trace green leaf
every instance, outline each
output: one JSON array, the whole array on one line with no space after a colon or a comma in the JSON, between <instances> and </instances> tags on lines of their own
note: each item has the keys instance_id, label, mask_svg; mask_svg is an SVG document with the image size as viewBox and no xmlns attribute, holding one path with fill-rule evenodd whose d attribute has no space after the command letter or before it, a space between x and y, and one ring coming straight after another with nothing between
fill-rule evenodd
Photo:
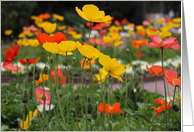
<instances>
[{"instance_id":1,"label":"green leaf","mask_svg":"<svg viewBox=\"0 0 194 132\"><path fill-rule=\"evenodd\" d=\"M152 124L152 123L147 116L145 116L142 112L138 111L136 111L136 113L132 116L137 116L143 119Z\"/></svg>"},{"instance_id":2,"label":"green leaf","mask_svg":"<svg viewBox=\"0 0 194 132\"><path fill-rule=\"evenodd\" d=\"M1 131L5 131L10 129L9 128L7 125L1 125Z\"/></svg>"}]
</instances>

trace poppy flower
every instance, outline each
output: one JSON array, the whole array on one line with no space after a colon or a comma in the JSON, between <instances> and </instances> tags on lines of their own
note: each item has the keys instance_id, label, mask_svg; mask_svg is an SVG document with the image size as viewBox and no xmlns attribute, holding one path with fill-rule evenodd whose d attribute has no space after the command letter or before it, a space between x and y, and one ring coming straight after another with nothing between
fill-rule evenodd
<instances>
[{"instance_id":1,"label":"poppy flower","mask_svg":"<svg viewBox=\"0 0 194 132\"><path fill-rule=\"evenodd\" d=\"M122 104L118 103L114 103L113 106L111 106L107 104L106 103L104 109L105 107L104 112L105 113L107 113L105 117L107 117L108 114L117 113L122 113L124 112L120 109L120 105ZM104 103L100 103L99 108L98 106L98 111L99 113L103 113L103 109Z\"/></svg>"},{"instance_id":2,"label":"poppy flower","mask_svg":"<svg viewBox=\"0 0 194 132\"><path fill-rule=\"evenodd\" d=\"M99 31L99 35L102 36L106 34L107 30L105 29L103 29Z\"/></svg>"},{"instance_id":3,"label":"poppy flower","mask_svg":"<svg viewBox=\"0 0 194 132\"><path fill-rule=\"evenodd\" d=\"M178 50L180 48L179 43L180 42L176 41L172 44L171 48L174 50Z\"/></svg>"},{"instance_id":4,"label":"poppy flower","mask_svg":"<svg viewBox=\"0 0 194 132\"><path fill-rule=\"evenodd\" d=\"M43 48L49 52L54 53L60 54L60 53L64 52L73 51L80 45L81 45L78 40L77 42L71 41L61 41L58 45L55 41L55 43L49 42L47 42L43 44Z\"/></svg>"},{"instance_id":5,"label":"poppy flower","mask_svg":"<svg viewBox=\"0 0 194 132\"><path fill-rule=\"evenodd\" d=\"M3 68L9 71L17 71L18 69L18 71L22 69L18 66L14 66L14 65L10 63L4 66L2 66Z\"/></svg>"},{"instance_id":6,"label":"poppy flower","mask_svg":"<svg viewBox=\"0 0 194 132\"><path fill-rule=\"evenodd\" d=\"M51 15L47 13L43 14L40 14L39 17L43 19L47 19L51 17Z\"/></svg>"},{"instance_id":7,"label":"poppy flower","mask_svg":"<svg viewBox=\"0 0 194 132\"><path fill-rule=\"evenodd\" d=\"M42 45L47 42L56 42L58 45L61 41L65 41L66 39L65 35L63 33L59 32L58 32L52 36L47 35L49 34L43 33L38 32L38 36L36 38L39 42L41 45Z\"/></svg>"},{"instance_id":8,"label":"poppy flower","mask_svg":"<svg viewBox=\"0 0 194 132\"><path fill-rule=\"evenodd\" d=\"M89 27L90 26L90 22L86 22L86 26ZM91 22L91 26L93 26L93 24L95 23Z\"/></svg>"},{"instance_id":9,"label":"poppy flower","mask_svg":"<svg viewBox=\"0 0 194 132\"><path fill-rule=\"evenodd\" d=\"M35 64L38 63L38 60L32 58L26 59L27 58L22 58L18 61L23 65L26 65L27 63L31 64Z\"/></svg>"},{"instance_id":10,"label":"poppy flower","mask_svg":"<svg viewBox=\"0 0 194 132\"><path fill-rule=\"evenodd\" d=\"M73 31L75 29L73 27L69 27L68 26L67 31Z\"/></svg>"},{"instance_id":11,"label":"poppy flower","mask_svg":"<svg viewBox=\"0 0 194 132\"><path fill-rule=\"evenodd\" d=\"M127 71L126 70L123 65L120 65L119 63L115 58L111 59L110 56L104 55L103 55L99 57L99 62L105 69L109 74L110 75L115 78L116 78L120 81L123 82L122 78L119 76L123 73Z\"/></svg>"},{"instance_id":12,"label":"poppy flower","mask_svg":"<svg viewBox=\"0 0 194 132\"><path fill-rule=\"evenodd\" d=\"M43 28L46 33L53 33L55 31L57 24L55 23L51 23L46 21L46 22L43 23Z\"/></svg>"},{"instance_id":13,"label":"poppy flower","mask_svg":"<svg viewBox=\"0 0 194 132\"><path fill-rule=\"evenodd\" d=\"M125 44L123 43L125 42L121 41L120 40L122 36L119 36L118 33L111 32L111 33L110 37L108 34L108 36L104 36L103 39L104 42L107 43L113 43L114 45L114 47L116 47L120 45L121 44Z\"/></svg>"},{"instance_id":14,"label":"poppy flower","mask_svg":"<svg viewBox=\"0 0 194 132\"><path fill-rule=\"evenodd\" d=\"M56 14L53 14L53 16L54 18L59 20L62 21L64 20L64 17L60 15Z\"/></svg>"},{"instance_id":15,"label":"poppy flower","mask_svg":"<svg viewBox=\"0 0 194 132\"><path fill-rule=\"evenodd\" d=\"M100 23L96 24L96 25L91 27L92 30L102 30L103 29L103 25Z\"/></svg>"},{"instance_id":16,"label":"poppy flower","mask_svg":"<svg viewBox=\"0 0 194 132\"><path fill-rule=\"evenodd\" d=\"M44 89L44 90L39 88L38 86L37 88L35 88L36 94L36 98L40 103L41 104L39 105L44 104L44 100L42 99L43 95L43 90L46 98L45 103L45 105L49 105L50 104L50 100L49 93L48 91Z\"/></svg>"},{"instance_id":17,"label":"poppy flower","mask_svg":"<svg viewBox=\"0 0 194 132\"><path fill-rule=\"evenodd\" d=\"M18 54L19 48L18 44L17 46L15 46L12 50L5 53L5 58L7 59L3 62L3 66L5 66L13 61Z\"/></svg>"},{"instance_id":18,"label":"poppy flower","mask_svg":"<svg viewBox=\"0 0 194 132\"><path fill-rule=\"evenodd\" d=\"M165 105L161 105L161 106L157 108L155 107L150 107L153 108L155 110L156 114L157 117L160 112L161 114L161 112L166 110L166 106ZM170 109L171 107L170 102L171 104L171 100L170 100L167 106L167 109Z\"/></svg>"},{"instance_id":19,"label":"poppy flower","mask_svg":"<svg viewBox=\"0 0 194 132\"><path fill-rule=\"evenodd\" d=\"M78 34L77 33L71 36L75 39L80 39L82 36L81 32L80 34Z\"/></svg>"},{"instance_id":20,"label":"poppy flower","mask_svg":"<svg viewBox=\"0 0 194 132\"><path fill-rule=\"evenodd\" d=\"M169 38L164 41L162 39L160 36L161 35L156 35L158 34L154 35L153 38L151 35L152 42L147 45L149 47L160 47L158 48L164 47L162 48L167 49L171 47L174 42L176 38Z\"/></svg>"},{"instance_id":21,"label":"poppy flower","mask_svg":"<svg viewBox=\"0 0 194 132\"><path fill-rule=\"evenodd\" d=\"M178 18L174 18L173 17L172 22L179 23L181 22L181 18L179 16Z\"/></svg>"},{"instance_id":22,"label":"poppy flower","mask_svg":"<svg viewBox=\"0 0 194 132\"><path fill-rule=\"evenodd\" d=\"M113 26L115 25L111 26L111 27L107 29L112 33L112 32L119 33L120 30L122 30L122 26Z\"/></svg>"},{"instance_id":23,"label":"poppy flower","mask_svg":"<svg viewBox=\"0 0 194 132\"><path fill-rule=\"evenodd\" d=\"M146 67L149 73L156 76L162 76L163 75L162 71L162 67L158 65L154 65L149 68L148 68L147 64ZM167 68L165 68L164 71L164 73L169 69Z\"/></svg>"},{"instance_id":24,"label":"poppy flower","mask_svg":"<svg viewBox=\"0 0 194 132\"><path fill-rule=\"evenodd\" d=\"M97 49L90 45L83 45L82 47L81 43L79 46L78 44L78 49L81 54L89 59L96 59L102 55L102 53Z\"/></svg>"},{"instance_id":25,"label":"poppy flower","mask_svg":"<svg viewBox=\"0 0 194 132\"><path fill-rule=\"evenodd\" d=\"M98 84L101 84L99 83L104 82L108 73L105 69L106 68L100 68L99 71L100 69L100 74L95 74L96 78L97 78Z\"/></svg>"},{"instance_id":26,"label":"poppy flower","mask_svg":"<svg viewBox=\"0 0 194 132\"><path fill-rule=\"evenodd\" d=\"M76 10L79 15L79 16L88 21L93 22L103 22L111 20L111 17L109 15L105 16L105 12L104 11L100 11L98 7L92 4L86 4L88 5L84 5L82 8L82 12L78 7L75 7Z\"/></svg>"},{"instance_id":27,"label":"poppy flower","mask_svg":"<svg viewBox=\"0 0 194 132\"><path fill-rule=\"evenodd\" d=\"M161 38L167 37L172 35L167 29L163 28L162 27L160 32L158 29L154 28L152 29L147 29L146 32L148 35L149 36L154 36L155 34L160 35ZM165 29L165 30L164 31L164 29Z\"/></svg>"},{"instance_id":28,"label":"poppy flower","mask_svg":"<svg viewBox=\"0 0 194 132\"><path fill-rule=\"evenodd\" d=\"M173 86L180 86L181 84L181 78L180 76L177 80L177 72L174 70L169 70L165 72L165 77L164 77L167 82Z\"/></svg>"},{"instance_id":29,"label":"poppy flower","mask_svg":"<svg viewBox=\"0 0 194 132\"><path fill-rule=\"evenodd\" d=\"M91 66L95 63L95 59L89 60L90 59L86 59L85 63L84 62L85 59L84 57L80 62L81 66L81 69L83 67L84 70L86 70L90 69L90 62L91 60ZM84 63L84 68L83 66L83 62Z\"/></svg>"},{"instance_id":30,"label":"poppy flower","mask_svg":"<svg viewBox=\"0 0 194 132\"><path fill-rule=\"evenodd\" d=\"M30 46L33 47L37 47L39 45L39 41L36 39L29 39L27 40Z\"/></svg>"},{"instance_id":31,"label":"poppy flower","mask_svg":"<svg viewBox=\"0 0 194 132\"><path fill-rule=\"evenodd\" d=\"M23 29L23 30L27 30L36 31L39 29L37 28L33 25L31 25L28 27L24 26Z\"/></svg>"},{"instance_id":32,"label":"poppy flower","mask_svg":"<svg viewBox=\"0 0 194 132\"><path fill-rule=\"evenodd\" d=\"M59 69L58 70L58 80L60 84L60 85L64 85L66 82L66 78L62 71ZM52 82L55 82L55 78L57 75L57 70L53 70L55 69L51 70L52 80ZM56 81L57 83L57 80Z\"/></svg>"},{"instance_id":33,"label":"poppy flower","mask_svg":"<svg viewBox=\"0 0 194 132\"><path fill-rule=\"evenodd\" d=\"M136 45L141 46L147 44L148 40L149 39L146 39L142 40L132 40L133 44Z\"/></svg>"},{"instance_id":34,"label":"poppy flower","mask_svg":"<svg viewBox=\"0 0 194 132\"><path fill-rule=\"evenodd\" d=\"M142 23L144 26L150 26L151 25L149 21L144 20Z\"/></svg>"},{"instance_id":35,"label":"poppy flower","mask_svg":"<svg viewBox=\"0 0 194 132\"><path fill-rule=\"evenodd\" d=\"M158 99L154 100L156 99L152 100L157 103L155 104L161 104L159 105L165 104L165 100Z\"/></svg>"},{"instance_id":36,"label":"poppy flower","mask_svg":"<svg viewBox=\"0 0 194 132\"><path fill-rule=\"evenodd\" d=\"M121 26L120 22L118 20L114 20L115 25L120 26Z\"/></svg>"},{"instance_id":37,"label":"poppy flower","mask_svg":"<svg viewBox=\"0 0 194 132\"><path fill-rule=\"evenodd\" d=\"M141 52L137 52L137 54L136 54L138 58L142 58L143 54Z\"/></svg>"},{"instance_id":38,"label":"poppy flower","mask_svg":"<svg viewBox=\"0 0 194 132\"><path fill-rule=\"evenodd\" d=\"M146 35L146 29L145 31L144 29L140 31L139 34L142 36Z\"/></svg>"},{"instance_id":39,"label":"poppy flower","mask_svg":"<svg viewBox=\"0 0 194 132\"><path fill-rule=\"evenodd\" d=\"M122 24L125 24L127 22L127 18L123 18L121 21Z\"/></svg>"},{"instance_id":40,"label":"poppy flower","mask_svg":"<svg viewBox=\"0 0 194 132\"><path fill-rule=\"evenodd\" d=\"M65 28L68 26L65 25L61 25L63 26L60 26L56 29L61 30L67 29Z\"/></svg>"},{"instance_id":41,"label":"poppy flower","mask_svg":"<svg viewBox=\"0 0 194 132\"><path fill-rule=\"evenodd\" d=\"M49 76L46 74L42 74L44 75L40 74L39 77L39 79L34 81L38 84L41 84L43 82L42 75L44 79L44 81L49 80Z\"/></svg>"},{"instance_id":42,"label":"poppy flower","mask_svg":"<svg viewBox=\"0 0 194 132\"><path fill-rule=\"evenodd\" d=\"M6 34L7 36L12 34L13 30L5 30L4 32L5 36Z\"/></svg>"}]
</instances>

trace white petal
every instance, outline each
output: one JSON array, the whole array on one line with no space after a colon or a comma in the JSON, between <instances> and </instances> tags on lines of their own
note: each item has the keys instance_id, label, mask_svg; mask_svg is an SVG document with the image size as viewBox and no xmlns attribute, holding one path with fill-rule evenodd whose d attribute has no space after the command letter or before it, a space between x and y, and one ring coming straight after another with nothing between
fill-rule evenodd
<instances>
[{"instance_id":1,"label":"white petal","mask_svg":"<svg viewBox=\"0 0 194 132\"><path fill-rule=\"evenodd\" d=\"M39 107L39 111L42 112L44 107L44 105L40 105L36 106ZM49 105L45 105L45 110L48 111L49 111ZM51 111L53 109L55 105L51 104L50 109Z\"/></svg>"}]
</instances>

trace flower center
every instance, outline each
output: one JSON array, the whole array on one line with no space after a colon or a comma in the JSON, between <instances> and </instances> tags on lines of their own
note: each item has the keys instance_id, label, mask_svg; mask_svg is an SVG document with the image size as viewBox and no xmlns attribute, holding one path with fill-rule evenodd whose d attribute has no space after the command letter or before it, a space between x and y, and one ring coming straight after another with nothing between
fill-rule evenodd
<instances>
[{"instance_id":1,"label":"flower center","mask_svg":"<svg viewBox=\"0 0 194 132\"><path fill-rule=\"evenodd\" d=\"M175 82L176 79L173 79L172 81L173 85L176 85Z\"/></svg>"},{"instance_id":2,"label":"flower center","mask_svg":"<svg viewBox=\"0 0 194 132\"><path fill-rule=\"evenodd\" d=\"M42 99L42 96L44 95L38 95L39 98Z\"/></svg>"},{"instance_id":3,"label":"flower center","mask_svg":"<svg viewBox=\"0 0 194 132\"><path fill-rule=\"evenodd\" d=\"M110 112L114 109L112 107L109 107L109 112Z\"/></svg>"}]
</instances>

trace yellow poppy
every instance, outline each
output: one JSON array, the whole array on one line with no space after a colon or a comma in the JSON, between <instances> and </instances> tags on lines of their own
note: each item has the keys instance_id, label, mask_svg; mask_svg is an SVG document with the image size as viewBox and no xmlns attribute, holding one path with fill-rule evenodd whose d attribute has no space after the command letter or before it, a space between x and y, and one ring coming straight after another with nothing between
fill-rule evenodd
<instances>
[{"instance_id":1,"label":"yellow poppy","mask_svg":"<svg viewBox=\"0 0 194 132\"><path fill-rule=\"evenodd\" d=\"M165 19L158 19L157 22L159 24L165 21L163 20Z\"/></svg>"},{"instance_id":2,"label":"yellow poppy","mask_svg":"<svg viewBox=\"0 0 194 132\"><path fill-rule=\"evenodd\" d=\"M173 17L172 22L179 23L181 22L181 18L180 17L178 18L174 18Z\"/></svg>"},{"instance_id":3,"label":"yellow poppy","mask_svg":"<svg viewBox=\"0 0 194 132\"><path fill-rule=\"evenodd\" d=\"M80 39L82 36L82 34L75 34L71 36L75 39Z\"/></svg>"},{"instance_id":4,"label":"yellow poppy","mask_svg":"<svg viewBox=\"0 0 194 132\"><path fill-rule=\"evenodd\" d=\"M104 82L108 73L105 69L106 68L100 68L99 71L100 69L100 74L95 74L96 78L97 78L98 84L101 84L99 83Z\"/></svg>"},{"instance_id":5,"label":"yellow poppy","mask_svg":"<svg viewBox=\"0 0 194 132\"><path fill-rule=\"evenodd\" d=\"M22 46L22 40L20 38L18 41L17 39L17 44L20 46Z\"/></svg>"},{"instance_id":6,"label":"yellow poppy","mask_svg":"<svg viewBox=\"0 0 194 132\"><path fill-rule=\"evenodd\" d=\"M162 30L164 31L159 32L161 31L157 31L155 32L149 29L147 29L146 32L149 36L154 36L156 34L160 35L161 38L168 37L166 36L171 36L172 34L168 31Z\"/></svg>"},{"instance_id":7,"label":"yellow poppy","mask_svg":"<svg viewBox=\"0 0 194 132\"><path fill-rule=\"evenodd\" d=\"M61 52L60 54L64 56L66 56L66 52ZM67 55L73 55L73 53L71 52L67 52Z\"/></svg>"},{"instance_id":8,"label":"yellow poppy","mask_svg":"<svg viewBox=\"0 0 194 132\"><path fill-rule=\"evenodd\" d=\"M120 45L120 44L124 44L124 42L122 41L118 41L120 40L122 36L119 36L118 33L112 32L111 32L110 36L108 35L109 36L104 36L103 39L104 42L107 43L113 43L114 45L114 47L116 47Z\"/></svg>"},{"instance_id":9,"label":"yellow poppy","mask_svg":"<svg viewBox=\"0 0 194 132\"><path fill-rule=\"evenodd\" d=\"M88 21L93 22L105 22L111 20L111 17L109 15L105 16L105 12L104 11L100 11L98 7L92 4L87 4L89 5L85 5L82 7L82 11L77 7L75 7L76 10L79 15L79 16Z\"/></svg>"},{"instance_id":10,"label":"yellow poppy","mask_svg":"<svg viewBox=\"0 0 194 132\"><path fill-rule=\"evenodd\" d=\"M20 124L21 129L27 130L28 129L28 121L26 120L26 121L23 121ZM23 124L24 124L24 127L23 127ZM24 123L23 123L24 122Z\"/></svg>"},{"instance_id":11,"label":"yellow poppy","mask_svg":"<svg viewBox=\"0 0 194 132\"><path fill-rule=\"evenodd\" d=\"M148 20L151 22L149 23L154 23L154 20L152 19Z\"/></svg>"},{"instance_id":12,"label":"yellow poppy","mask_svg":"<svg viewBox=\"0 0 194 132\"><path fill-rule=\"evenodd\" d=\"M44 22L43 24L43 28L46 33L53 33L55 31L57 24L56 23Z\"/></svg>"},{"instance_id":13,"label":"yellow poppy","mask_svg":"<svg viewBox=\"0 0 194 132\"><path fill-rule=\"evenodd\" d=\"M123 73L127 71L126 70L123 65L120 65L119 63L115 58L111 59L110 56L104 55L103 55L99 57L99 63L104 66L102 67L105 68L105 69L109 74L110 75L115 78L116 78L120 81L123 82L122 78L119 76Z\"/></svg>"},{"instance_id":14,"label":"yellow poppy","mask_svg":"<svg viewBox=\"0 0 194 132\"><path fill-rule=\"evenodd\" d=\"M60 15L56 14L53 14L53 17L61 21L65 20L64 19L64 17Z\"/></svg>"},{"instance_id":15,"label":"yellow poppy","mask_svg":"<svg viewBox=\"0 0 194 132\"><path fill-rule=\"evenodd\" d=\"M67 26L65 25L61 26L60 27L59 25L58 30L62 30L66 29Z\"/></svg>"},{"instance_id":16,"label":"yellow poppy","mask_svg":"<svg viewBox=\"0 0 194 132\"><path fill-rule=\"evenodd\" d=\"M22 41L22 45L26 47L27 46L29 46L29 44L27 40L28 39L23 39Z\"/></svg>"},{"instance_id":17,"label":"yellow poppy","mask_svg":"<svg viewBox=\"0 0 194 132\"><path fill-rule=\"evenodd\" d=\"M128 33L132 35L134 34L134 31L130 30L128 30Z\"/></svg>"},{"instance_id":18,"label":"yellow poppy","mask_svg":"<svg viewBox=\"0 0 194 132\"><path fill-rule=\"evenodd\" d=\"M68 34L73 35L77 34L76 31L68 31Z\"/></svg>"},{"instance_id":19,"label":"yellow poppy","mask_svg":"<svg viewBox=\"0 0 194 132\"><path fill-rule=\"evenodd\" d=\"M5 30L4 34L7 35L11 35L13 31L11 30Z\"/></svg>"},{"instance_id":20,"label":"yellow poppy","mask_svg":"<svg viewBox=\"0 0 194 132\"><path fill-rule=\"evenodd\" d=\"M118 32L123 29L121 26L116 26L114 25L112 26L108 29L110 33L111 32Z\"/></svg>"},{"instance_id":21,"label":"yellow poppy","mask_svg":"<svg viewBox=\"0 0 194 132\"><path fill-rule=\"evenodd\" d=\"M37 47L39 44L38 40L36 39L28 39L28 42L31 47Z\"/></svg>"}]
</instances>

